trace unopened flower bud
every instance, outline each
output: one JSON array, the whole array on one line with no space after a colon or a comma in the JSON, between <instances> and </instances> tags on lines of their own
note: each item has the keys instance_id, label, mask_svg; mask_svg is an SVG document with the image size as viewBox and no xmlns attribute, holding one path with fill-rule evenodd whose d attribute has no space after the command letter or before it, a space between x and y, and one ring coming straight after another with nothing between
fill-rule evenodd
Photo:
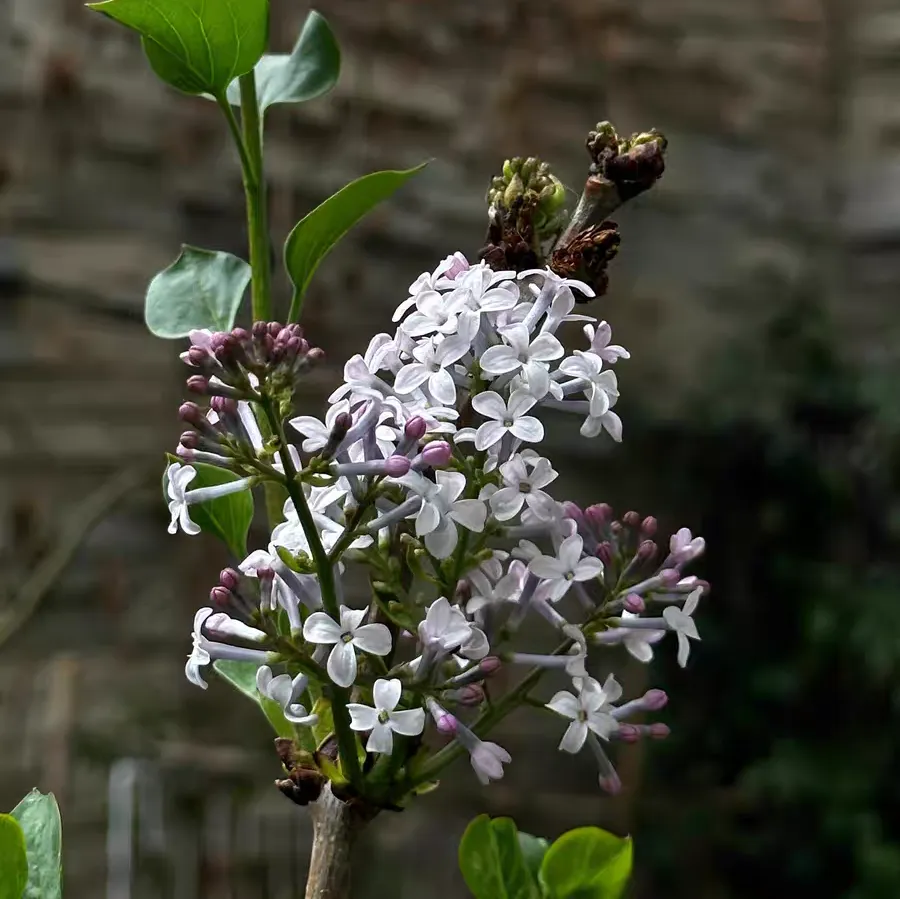
<instances>
[{"instance_id":1,"label":"unopened flower bud","mask_svg":"<svg viewBox=\"0 0 900 899\"><path fill-rule=\"evenodd\" d=\"M641 535L645 538L652 538L656 533L658 526L657 519L653 516L647 516L641 524Z\"/></svg>"},{"instance_id":2,"label":"unopened flower bud","mask_svg":"<svg viewBox=\"0 0 900 899\"><path fill-rule=\"evenodd\" d=\"M237 402L233 398L222 396L213 396L210 401L210 408L221 416L236 415L238 410Z\"/></svg>"},{"instance_id":3,"label":"unopened flower bud","mask_svg":"<svg viewBox=\"0 0 900 899\"><path fill-rule=\"evenodd\" d=\"M406 437L412 440L418 441L425 435L427 428L427 422L420 416L414 416L408 420L404 428L404 433Z\"/></svg>"},{"instance_id":4,"label":"unopened flower bud","mask_svg":"<svg viewBox=\"0 0 900 899\"><path fill-rule=\"evenodd\" d=\"M411 463L407 457L398 455L393 455L385 460L385 467L384 465L385 474L389 477L401 477L409 472Z\"/></svg>"},{"instance_id":5,"label":"unopened flower bud","mask_svg":"<svg viewBox=\"0 0 900 899\"><path fill-rule=\"evenodd\" d=\"M283 328L283 326L279 323L274 321L268 323L267 328L269 334L274 338L278 337Z\"/></svg>"},{"instance_id":6,"label":"unopened flower bud","mask_svg":"<svg viewBox=\"0 0 900 899\"><path fill-rule=\"evenodd\" d=\"M210 360L209 352L205 349L195 346L191 346L187 352L185 358L186 362L192 366L197 367L202 367L209 364Z\"/></svg>"},{"instance_id":7,"label":"unopened flower bud","mask_svg":"<svg viewBox=\"0 0 900 899\"><path fill-rule=\"evenodd\" d=\"M672 587L676 585L681 578L680 572L676 569L662 569L658 575L664 587Z\"/></svg>"},{"instance_id":8,"label":"unopened flower bud","mask_svg":"<svg viewBox=\"0 0 900 899\"><path fill-rule=\"evenodd\" d=\"M646 562L652 559L657 554L657 546L652 540L644 540L639 545L637 551L637 555L640 561Z\"/></svg>"},{"instance_id":9,"label":"unopened flower bud","mask_svg":"<svg viewBox=\"0 0 900 899\"><path fill-rule=\"evenodd\" d=\"M452 691L447 695L461 705L471 707L478 706L484 701L485 697L484 689L478 684L473 683L465 686L458 690Z\"/></svg>"},{"instance_id":10,"label":"unopened flower bud","mask_svg":"<svg viewBox=\"0 0 900 899\"><path fill-rule=\"evenodd\" d=\"M623 522L627 527L636 528L641 524L641 518L638 512L632 510L625 513L623 517Z\"/></svg>"},{"instance_id":11,"label":"unopened flower bud","mask_svg":"<svg viewBox=\"0 0 900 899\"><path fill-rule=\"evenodd\" d=\"M607 541L604 541L598 545L596 552L596 556L602 561L605 566L609 566L612 562L613 556L613 551L612 544Z\"/></svg>"},{"instance_id":12,"label":"unopened flower bud","mask_svg":"<svg viewBox=\"0 0 900 899\"><path fill-rule=\"evenodd\" d=\"M207 395L209 390L209 382L207 378L201 375L193 375L187 379L186 386L189 391L201 395Z\"/></svg>"},{"instance_id":13,"label":"unopened flower bud","mask_svg":"<svg viewBox=\"0 0 900 899\"><path fill-rule=\"evenodd\" d=\"M196 432L192 431L187 431L182 433L179 439L179 443L186 448L191 449L198 449L200 444L199 438Z\"/></svg>"},{"instance_id":14,"label":"unopened flower bud","mask_svg":"<svg viewBox=\"0 0 900 899\"><path fill-rule=\"evenodd\" d=\"M486 678L492 676L498 672L502 666L501 660L495 656L488 656L481 660L478 667Z\"/></svg>"},{"instance_id":15,"label":"unopened flower bud","mask_svg":"<svg viewBox=\"0 0 900 899\"><path fill-rule=\"evenodd\" d=\"M225 587L221 585L218 585L210 590L210 600L214 607L221 607L229 604L231 597L230 591Z\"/></svg>"},{"instance_id":16,"label":"unopened flower bud","mask_svg":"<svg viewBox=\"0 0 900 899\"><path fill-rule=\"evenodd\" d=\"M665 707L668 702L668 696L666 692L659 689L651 689L646 692L643 697L643 702L644 706L647 711L657 711Z\"/></svg>"},{"instance_id":17,"label":"unopened flower bud","mask_svg":"<svg viewBox=\"0 0 900 899\"><path fill-rule=\"evenodd\" d=\"M649 726L649 734L652 739L665 739L670 735L671 731L667 724L660 722L655 722Z\"/></svg>"},{"instance_id":18,"label":"unopened flower bud","mask_svg":"<svg viewBox=\"0 0 900 899\"><path fill-rule=\"evenodd\" d=\"M221 571L219 577L220 584L228 590L232 591L236 589L240 582L240 577L237 571L232 568L226 568Z\"/></svg>"},{"instance_id":19,"label":"unopened flower bud","mask_svg":"<svg viewBox=\"0 0 900 899\"><path fill-rule=\"evenodd\" d=\"M206 422L205 416L202 410L196 403L190 402L186 402L179 407L178 414L179 418L184 422L198 426Z\"/></svg>"},{"instance_id":20,"label":"unopened flower bud","mask_svg":"<svg viewBox=\"0 0 900 899\"><path fill-rule=\"evenodd\" d=\"M452 456L452 449L449 443L442 441L435 441L425 446L421 454L422 461L432 468L439 468L446 466Z\"/></svg>"},{"instance_id":21,"label":"unopened flower bud","mask_svg":"<svg viewBox=\"0 0 900 899\"><path fill-rule=\"evenodd\" d=\"M624 598L623 605L624 609L633 614L641 614L645 609L645 604L643 598L636 594L630 594Z\"/></svg>"},{"instance_id":22,"label":"unopened flower bud","mask_svg":"<svg viewBox=\"0 0 900 899\"><path fill-rule=\"evenodd\" d=\"M602 529L607 525L612 517L613 513L612 507L605 503L590 505L584 511L585 516L589 523L596 529Z\"/></svg>"},{"instance_id":23,"label":"unopened flower bud","mask_svg":"<svg viewBox=\"0 0 900 899\"><path fill-rule=\"evenodd\" d=\"M569 501L564 501L562 504L563 513L565 517L575 521L580 526L584 525L585 515L581 508L576 503Z\"/></svg>"},{"instance_id":24,"label":"unopened flower bud","mask_svg":"<svg viewBox=\"0 0 900 899\"><path fill-rule=\"evenodd\" d=\"M620 725L615 734L616 739L626 743L635 743L639 741L641 735L639 728L633 725L625 723Z\"/></svg>"}]
</instances>

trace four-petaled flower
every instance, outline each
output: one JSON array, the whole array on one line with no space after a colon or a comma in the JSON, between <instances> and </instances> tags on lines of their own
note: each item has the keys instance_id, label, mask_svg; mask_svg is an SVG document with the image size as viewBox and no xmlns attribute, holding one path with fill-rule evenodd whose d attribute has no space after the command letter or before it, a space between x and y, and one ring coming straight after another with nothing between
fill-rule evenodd
<instances>
[{"instance_id":1,"label":"four-petaled flower","mask_svg":"<svg viewBox=\"0 0 900 899\"><path fill-rule=\"evenodd\" d=\"M663 611L663 619L677 635L678 645L677 661L682 668L686 666L690 650L690 639L700 641L700 636L692 616L698 605L703 590L701 586L689 594L682 608L672 605L666 607Z\"/></svg>"},{"instance_id":2,"label":"four-petaled flower","mask_svg":"<svg viewBox=\"0 0 900 899\"><path fill-rule=\"evenodd\" d=\"M197 472L192 466L173 463L168 466L167 473L167 491L169 498L168 508L171 518L167 533L176 534L179 525L186 534L195 535L200 533L200 527L191 519L186 494L189 483L196 477Z\"/></svg>"},{"instance_id":3,"label":"four-petaled flower","mask_svg":"<svg viewBox=\"0 0 900 899\"><path fill-rule=\"evenodd\" d=\"M416 736L423 732L425 721L425 711L421 708L396 710L401 698L402 686L400 679L377 679L373 689L374 708L358 703L349 703L347 707L351 717L351 729L358 731L371 731L366 746L367 752L390 754L393 750L393 732L406 736Z\"/></svg>"},{"instance_id":4,"label":"four-petaled flower","mask_svg":"<svg viewBox=\"0 0 900 899\"><path fill-rule=\"evenodd\" d=\"M536 399L527 390L519 389L512 393L507 403L500 394L493 391L482 392L473 397L472 406L477 412L490 420L480 425L475 434L475 446L478 451L485 450L499 442L508 433L525 442L536 443L544 439L544 427L537 418L525 414L536 404Z\"/></svg>"},{"instance_id":5,"label":"four-petaled flower","mask_svg":"<svg viewBox=\"0 0 900 899\"><path fill-rule=\"evenodd\" d=\"M589 324L584 326L584 334L590 342L589 352L609 364L614 364L620 359L630 359L630 353L622 346L610 344L612 329L606 321L601 321L596 328Z\"/></svg>"},{"instance_id":6,"label":"four-petaled flower","mask_svg":"<svg viewBox=\"0 0 900 899\"><path fill-rule=\"evenodd\" d=\"M329 676L338 686L349 687L354 683L357 675L356 649L379 656L387 655L391 648L391 637L389 629L383 623L361 624L367 610L363 609L358 610L340 606L340 624L325 612L315 612L308 617L303 626L303 638L312 643L333 646L328 658L326 667Z\"/></svg>"},{"instance_id":7,"label":"four-petaled flower","mask_svg":"<svg viewBox=\"0 0 900 899\"><path fill-rule=\"evenodd\" d=\"M307 689L308 679L305 675L299 674L292 679L288 673L274 676L270 667L262 666L257 670L256 683L258 692L267 698L277 702L281 708L286 720L294 724L312 726L318 722L318 714L308 714L306 708L297 701Z\"/></svg>"},{"instance_id":8,"label":"four-petaled flower","mask_svg":"<svg viewBox=\"0 0 900 899\"><path fill-rule=\"evenodd\" d=\"M621 697L622 689L611 673L602 686L591 678L581 679L577 685L579 689L578 696L566 691L557 692L548 703L546 707L573 721L565 732L559 745L560 750L574 754L580 751L584 744L590 730L605 740L617 729L618 725L610 713L610 705Z\"/></svg>"},{"instance_id":9,"label":"four-petaled flower","mask_svg":"<svg viewBox=\"0 0 900 899\"><path fill-rule=\"evenodd\" d=\"M448 558L453 552L458 542L457 523L474 532L481 532L485 524L487 512L484 502L473 499L459 499L467 485L466 476L459 472L437 470L434 483L416 472L411 472L396 480L420 496L422 501L416 517L416 535L423 538L426 547L431 554L440 559Z\"/></svg>"},{"instance_id":10,"label":"four-petaled flower","mask_svg":"<svg viewBox=\"0 0 900 899\"><path fill-rule=\"evenodd\" d=\"M608 412L612 404L611 400L619 397L615 372L602 370L603 360L597 355L576 350L574 356L566 359L559 366L560 371L580 381L586 382L583 388L588 397L590 417L598 418Z\"/></svg>"},{"instance_id":11,"label":"four-petaled flower","mask_svg":"<svg viewBox=\"0 0 900 899\"><path fill-rule=\"evenodd\" d=\"M599 559L589 556L582 559L583 539L578 534L567 537L560 545L557 556L540 555L529 562L529 570L536 576L543 580L547 598L554 602L560 600L569 590L573 582L582 582L591 580L603 574L603 564Z\"/></svg>"},{"instance_id":12,"label":"four-petaled flower","mask_svg":"<svg viewBox=\"0 0 900 899\"><path fill-rule=\"evenodd\" d=\"M496 345L488 348L480 358L480 367L483 372L493 375L501 375L523 371L529 385L530 392L539 398L548 392L550 383L548 363L564 356L564 349L556 337L548 333L538 334L532 341L527 326L518 324L505 329L501 334L508 345Z\"/></svg>"},{"instance_id":13,"label":"four-petaled flower","mask_svg":"<svg viewBox=\"0 0 900 899\"><path fill-rule=\"evenodd\" d=\"M494 516L501 521L509 520L519 513L525 503L540 517L545 517L547 504L553 502L552 498L541 489L547 486L557 478L558 474L547 459L542 457L525 457L521 454L515 454L506 462L498 466L505 485L490 496L489 503ZM533 466L529 474L526 461Z\"/></svg>"}]
</instances>

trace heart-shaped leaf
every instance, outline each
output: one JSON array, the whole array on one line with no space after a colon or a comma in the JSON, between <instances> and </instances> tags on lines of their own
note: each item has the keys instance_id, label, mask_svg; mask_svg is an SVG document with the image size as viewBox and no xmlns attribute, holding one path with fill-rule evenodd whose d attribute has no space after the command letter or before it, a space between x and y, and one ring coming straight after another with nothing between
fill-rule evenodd
<instances>
[{"instance_id":1,"label":"heart-shaped leaf","mask_svg":"<svg viewBox=\"0 0 900 899\"><path fill-rule=\"evenodd\" d=\"M319 264L345 233L365 215L423 169L427 162L404 171L380 171L362 177L348 184L309 213L294 227L287 239L284 250L285 264L294 287L294 299L288 321L297 321L302 307L302 298Z\"/></svg>"},{"instance_id":2,"label":"heart-shaped leaf","mask_svg":"<svg viewBox=\"0 0 900 899\"><path fill-rule=\"evenodd\" d=\"M332 89L338 80L341 60L338 43L326 20L317 12L311 10L291 54L265 54L256 67L256 80L258 101L261 113L274 104L304 102L322 95ZM227 98L232 105L240 105L240 85L236 80L228 87Z\"/></svg>"},{"instance_id":3,"label":"heart-shaped leaf","mask_svg":"<svg viewBox=\"0 0 900 899\"><path fill-rule=\"evenodd\" d=\"M58 805L53 794L43 794L33 789L10 813L18 822L24 834L26 847L28 871L27 885L21 899L60 899L62 891L61 852L61 823Z\"/></svg>"},{"instance_id":4,"label":"heart-shaped leaf","mask_svg":"<svg viewBox=\"0 0 900 899\"><path fill-rule=\"evenodd\" d=\"M187 93L221 95L235 78L252 70L265 51L268 38L269 16L269 0L106 0L89 6L139 33L142 37L145 52L153 69L162 80Z\"/></svg>"},{"instance_id":5,"label":"heart-shaped leaf","mask_svg":"<svg viewBox=\"0 0 900 899\"><path fill-rule=\"evenodd\" d=\"M541 866L540 879L549 899L619 899L631 874L633 848L631 838L620 838L597 827L583 827L567 832L551 845L545 855Z\"/></svg>"},{"instance_id":6,"label":"heart-shaped leaf","mask_svg":"<svg viewBox=\"0 0 900 899\"><path fill-rule=\"evenodd\" d=\"M548 840L521 831L517 833L521 852L526 865L533 876L537 881L543 859L550 845Z\"/></svg>"},{"instance_id":7,"label":"heart-shaped leaf","mask_svg":"<svg viewBox=\"0 0 900 899\"><path fill-rule=\"evenodd\" d=\"M208 328L219 332L232 329L244 293L251 279L251 268L244 260L225 252L207 250L185 245L176 261L155 276L148 287L145 305L145 320L148 328L155 336L171 339L187 336L191 330Z\"/></svg>"},{"instance_id":8,"label":"heart-shaped leaf","mask_svg":"<svg viewBox=\"0 0 900 899\"><path fill-rule=\"evenodd\" d=\"M510 818L489 819L485 814L474 819L467 828L460 843L459 852L459 865L468 888L477 899L539 899L540 894L537 884L524 859L520 848L516 826Z\"/></svg>"},{"instance_id":9,"label":"heart-shaped leaf","mask_svg":"<svg viewBox=\"0 0 900 899\"><path fill-rule=\"evenodd\" d=\"M22 899L28 878L28 865L25 840L22 828L13 816L2 814L0 818L0 899Z\"/></svg>"},{"instance_id":10,"label":"heart-shaped leaf","mask_svg":"<svg viewBox=\"0 0 900 899\"><path fill-rule=\"evenodd\" d=\"M216 536L224 542L235 557L242 559L246 556L246 539L253 516L254 506L252 491L248 488L222 497L190 505L190 517L203 531ZM194 479L190 481L188 492L195 489L226 483L240 479L234 472L208 464L195 462L190 465L196 472ZM167 468L163 476L163 493L168 503ZM184 462L170 455L169 462Z\"/></svg>"},{"instance_id":11,"label":"heart-shaped leaf","mask_svg":"<svg viewBox=\"0 0 900 899\"><path fill-rule=\"evenodd\" d=\"M252 662L248 662L225 660L218 660L213 663L213 667L217 674L243 694L253 701L262 711L278 736L290 738L294 738L295 734L291 725L286 719L281 708L278 703L260 694L256 686L256 674L259 667Z\"/></svg>"}]
</instances>

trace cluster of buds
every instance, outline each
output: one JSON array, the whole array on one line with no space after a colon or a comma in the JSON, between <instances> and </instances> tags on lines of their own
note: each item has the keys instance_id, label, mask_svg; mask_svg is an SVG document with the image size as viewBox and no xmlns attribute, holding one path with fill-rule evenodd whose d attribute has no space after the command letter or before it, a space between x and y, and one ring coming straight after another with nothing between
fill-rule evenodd
<instances>
[{"instance_id":1,"label":"cluster of buds","mask_svg":"<svg viewBox=\"0 0 900 899\"><path fill-rule=\"evenodd\" d=\"M590 175L611 181L616 187L622 203L650 188L664 174L666 141L663 135L655 130L633 134L628 138L620 137L611 123L606 121L597 124L587 137L586 146L591 158Z\"/></svg>"},{"instance_id":2,"label":"cluster of buds","mask_svg":"<svg viewBox=\"0 0 900 899\"><path fill-rule=\"evenodd\" d=\"M204 666L219 659L252 665L260 697L294 729L296 740L279 748L289 776L278 786L297 801L311 801L327 780L339 795L355 796L376 807L395 807L426 787L458 755L466 755L482 783L500 778L511 756L486 736L514 707L541 702L567 722L559 748L566 753L589 748L598 763L600 784L613 792L620 787L606 744L666 736L666 725L632 720L663 708L668 698L659 689L622 703L622 688L610 672L594 677L604 652L621 646L646 663L667 633L675 636L682 665L697 634L692 615L707 585L681 572L703 550L703 541L683 529L672 536L664 560L653 542L657 522L630 512L617 521L605 505L581 509L548 493L558 474L542 450L541 409L563 410L581 417L581 435L622 437L615 364L630 354L613 342L609 324L575 312L576 296L593 297L591 285L544 268L499 272L456 253L416 279L395 312L396 332L374 336L365 354L351 357L323 419L291 413L294 377L315 357L295 328L258 322L250 332L194 335L185 359L212 396L207 412L188 402L180 413L191 426L167 475L172 526L196 534L192 505L269 480L284 487L289 497L266 542L223 573L195 620L187 678L204 687ZM523 643L522 623L530 616L556 634L557 649L546 655ZM244 477L188 489L199 462L222 466ZM365 599L349 596L343 584L350 564L363 565L372 589ZM503 694L486 681L502 667L527 670L522 680ZM586 347L569 354L556 333L570 322L582 325ZM540 701L533 693L546 673L569 678L570 687Z\"/></svg>"}]
</instances>

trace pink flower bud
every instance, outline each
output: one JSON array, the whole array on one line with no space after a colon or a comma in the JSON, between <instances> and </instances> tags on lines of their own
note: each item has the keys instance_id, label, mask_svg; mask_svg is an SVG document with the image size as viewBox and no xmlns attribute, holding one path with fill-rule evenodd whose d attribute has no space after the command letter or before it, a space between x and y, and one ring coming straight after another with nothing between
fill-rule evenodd
<instances>
[{"instance_id":1,"label":"pink flower bud","mask_svg":"<svg viewBox=\"0 0 900 899\"><path fill-rule=\"evenodd\" d=\"M406 456L394 455L385 460L385 473L390 477L401 477L409 472L411 462Z\"/></svg>"},{"instance_id":2,"label":"pink flower bud","mask_svg":"<svg viewBox=\"0 0 900 899\"><path fill-rule=\"evenodd\" d=\"M596 552L596 556L607 566L611 564L613 556L612 551L612 544L606 541L598 545Z\"/></svg>"},{"instance_id":3,"label":"pink flower bud","mask_svg":"<svg viewBox=\"0 0 900 899\"><path fill-rule=\"evenodd\" d=\"M441 733L447 735L455 735L457 731L457 719L451 713L446 713L437 717L436 724L437 730Z\"/></svg>"},{"instance_id":4,"label":"pink flower bud","mask_svg":"<svg viewBox=\"0 0 900 899\"><path fill-rule=\"evenodd\" d=\"M626 743L636 743L640 738L640 732L638 728L633 725L627 724L621 724L616 732L616 737L620 740Z\"/></svg>"},{"instance_id":5,"label":"pink flower bud","mask_svg":"<svg viewBox=\"0 0 900 899\"><path fill-rule=\"evenodd\" d=\"M180 419L186 423L195 424L199 424L206 420L201 408L195 403L191 402L186 402L179 407L178 414Z\"/></svg>"},{"instance_id":6,"label":"pink flower bud","mask_svg":"<svg viewBox=\"0 0 900 899\"><path fill-rule=\"evenodd\" d=\"M221 571L219 577L220 585L231 591L236 589L240 582L240 576L236 570L232 568L226 568Z\"/></svg>"},{"instance_id":7,"label":"pink flower bud","mask_svg":"<svg viewBox=\"0 0 900 899\"><path fill-rule=\"evenodd\" d=\"M227 605L230 600L230 593L228 589L221 585L218 585L211 590L210 595L210 600L213 605L219 607Z\"/></svg>"},{"instance_id":8,"label":"pink flower bud","mask_svg":"<svg viewBox=\"0 0 900 899\"><path fill-rule=\"evenodd\" d=\"M419 441L425 435L427 428L427 424L424 418L417 416L413 416L406 424L404 430L405 436L411 440Z\"/></svg>"},{"instance_id":9,"label":"pink flower bud","mask_svg":"<svg viewBox=\"0 0 900 899\"><path fill-rule=\"evenodd\" d=\"M452 449L449 443L442 441L437 441L428 444L422 451L421 455L423 462L434 468L438 468L446 466L452 456Z\"/></svg>"},{"instance_id":10,"label":"pink flower bud","mask_svg":"<svg viewBox=\"0 0 900 899\"><path fill-rule=\"evenodd\" d=\"M649 734L652 739L664 739L670 735L671 731L668 725L661 722L655 722L649 726Z\"/></svg>"},{"instance_id":11,"label":"pink flower bud","mask_svg":"<svg viewBox=\"0 0 900 899\"><path fill-rule=\"evenodd\" d=\"M643 697L643 705L647 711L657 711L665 707L668 702L668 697L665 691L657 689L651 689L646 692Z\"/></svg>"},{"instance_id":12,"label":"pink flower bud","mask_svg":"<svg viewBox=\"0 0 900 899\"><path fill-rule=\"evenodd\" d=\"M479 668L485 677L490 677L497 673L502 668L502 662L498 657L492 656L486 656L479 664Z\"/></svg>"},{"instance_id":13,"label":"pink flower bud","mask_svg":"<svg viewBox=\"0 0 900 899\"><path fill-rule=\"evenodd\" d=\"M627 527L636 528L641 524L641 518L638 512L634 511L627 511L623 517L623 522Z\"/></svg>"},{"instance_id":14,"label":"pink flower bud","mask_svg":"<svg viewBox=\"0 0 900 899\"><path fill-rule=\"evenodd\" d=\"M648 561L654 557L657 551L657 546L652 540L644 540L638 545L637 555L641 561Z\"/></svg>"},{"instance_id":15,"label":"pink flower bud","mask_svg":"<svg viewBox=\"0 0 900 899\"><path fill-rule=\"evenodd\" d=\"M641 524L641 532L643 537L652 538L655 534L658 527L658 523L656 518L652 516L649 516L645 518Z\"/></svg>"},{"instance_id":16,"label":"pink flower bud","mask_svg":"<svg viewBox=\"0 0 900 899\"><path fill-rule=\"evenodd\" d=\"M457 691L455 699L463 706L478 706L485 700L485 694L483 688L478 684L469 684Z\"/></svg>"},{"instance_id":17,"label":"pink flower bud","mask_svg":"<svg viewBox=\"0 0 900 899\"><path fill-rule=\"evenodd\" d=\"M589 506L584 511L586 517L592 526L598 529L605 527L612 518L613 510L607 503L602 503Z\"/></svg>"},{"instance_id":18,"label":"pink flower bud","mask_svg":"<svg viewBox=\"0 0 900 899\"><path fill-rule=\"evenodd\" d=\"M189 364L195 367L202 367L209 359L209 352L205 349L195 346L191 346L187 352L186 359Z\"/></svg>"},{"instance_id":19,"label":"pink flower bud","mask_svg":"<svg viewBox=\"0 0 900 899\"><path fill-rule=\"evenodd\" d=\"M200 395L205 395L208 393L209 385L208 379L201 375L193 375L187 379L186 385L189 391Z\"/></svg>"},{"instance_id":20,"label":"pink flower bud","mask_svg":"<svg viewBox=\"0 0 900 899\"><path fill-rule=\"evenodd\" d=\"M643 598L637 594L629 594L625 599L623 603L624 609L633 614L641 614L645 609L645 604Z\"/></svg>"},{"instance_id":21,"label":"pink flower bud","mask_svg":"<svg viewBox=\"0 0 900 899\"><path fill-rule=\"evenodd\" d=\"M262 581L265 580L273 580L275 575L274 571L270 568L258 568L256 572L257 578Z\"/></svg>"},{"instance_id":22,"label":"pink flower bud","mask_svg":"<svg viewBox=\"0 0 900 899\"><path fill-rule=\"evenodd\" d=\"M189 449L199 449L199 439L197 434L191 430L186 432L182 433L179 439L179 443L183 446Z\"/></svg>"},{"instance_id":23,"label":"pink flower bud","mask_svg":"<svg viewBox=\"0 0 900 899\"><path fill-rule=\"evenodd\" d=\"M585 518L584 512L582 510L578 505L570 501L566 501L562 503L563 513L565 517L575 521L579 526L583 525Z\"/></svg>"},{"instance_id":24,"label":"pink flower bud","mask_svg":"<svg viewBox=\"0 0 900 899\"><path fill-rule=\"evenodd\" d=\"M663 585L667 587L672 587L677 584L681 577L680 572L676 569L670 569L662 569L658 575Z\"/></svg>"}]
</instances>

